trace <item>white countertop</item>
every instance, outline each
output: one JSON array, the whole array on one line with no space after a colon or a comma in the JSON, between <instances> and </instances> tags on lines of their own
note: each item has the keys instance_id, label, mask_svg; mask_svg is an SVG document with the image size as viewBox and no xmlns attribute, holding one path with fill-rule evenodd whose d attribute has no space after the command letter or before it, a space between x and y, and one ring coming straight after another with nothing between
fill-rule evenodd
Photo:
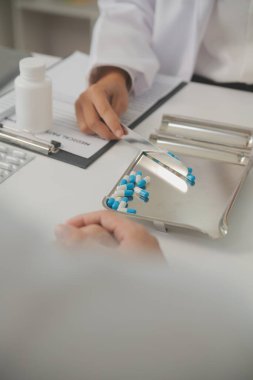
<instances>
[{"instance_id":1,"label":"white countertop","mask_svg":"<svg viewBox=\"0 0 253 380\"><path fill-rule=\"evenodd\" d=\"M32 225L40 231L46 240L53 240L55 225L64 221L74 215L100 209L102 208L102 199L109 191L136 155L136 150L125 142L121 141L113 147L88 168L84 170L37 154L36 159L0 185L0 200L5 209L1 213L1 217L4 217L4 212L11 212L22 221ZM135 131L147 137L159 126L162 114L167 113L201 118L253 128L253 94L194 83L190 83L138 126ZM152 232L158 237L162 248L171 255L176 254L186 258L188 252L200 254L214 253L235 254L243 258L253 254L253 235L252 231L253 213L253 171L251 171L229 215L229 232L227 237L217 240L213 240L206 236L202 235L197 236L187 232L171 232L167 234L159 232L152 228Z\"/></svg>"}]
</instances>

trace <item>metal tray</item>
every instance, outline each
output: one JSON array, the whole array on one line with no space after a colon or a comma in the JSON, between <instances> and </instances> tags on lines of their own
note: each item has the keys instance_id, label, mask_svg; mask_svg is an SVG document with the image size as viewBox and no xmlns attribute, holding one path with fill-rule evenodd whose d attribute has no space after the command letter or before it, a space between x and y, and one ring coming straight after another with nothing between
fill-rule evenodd
<instances>
[{"instance_id":1,"label":"metal tray","mask_svg":"<svg viewBox=\"0 0 253 380\"><path fill-rule=\"evenodd\" d=\"M150 140L160 148L175 153L188 167L192 167L196 178L196 184L192 187L184 181L180 181L178 177L169 173L161 164L163 160L166 166L167 153L160 154L160 163L155 162L148 156L158 152L152 151L143 151L139 153L112 189L108 196L113 194L119 181L133 170L143 172L143 176L150 176L151 180L147 189L150 193L149 201L145 202L138 197L134 197L129 207L137 209L137 214L131 217L151 222L160 230L168 231L172 228L190 229L202 232L215 239L225 236L228 232L228 214L243 183L252 165L252 155L253 135L251 130L239 127L213 123L206 120L198 120L175 116L164 115L159 130L150 136ZM105 197L102 204L108 209Z\"/></svg>"}]
</instances>

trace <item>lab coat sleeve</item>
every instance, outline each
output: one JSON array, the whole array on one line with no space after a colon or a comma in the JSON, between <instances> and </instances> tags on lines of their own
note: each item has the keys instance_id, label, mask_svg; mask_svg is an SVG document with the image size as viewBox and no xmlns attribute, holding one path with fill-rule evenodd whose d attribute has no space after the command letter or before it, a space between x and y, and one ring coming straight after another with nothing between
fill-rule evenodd
<instances>
[{"instance_id":1,"label":"lab coat sleeve","mask_svg":"<svg viewBox=\"0 0 253 380\"><path fill-rule=\"evenodd\" d=\"M128 72L132 80L132 88L136 94L142 93L151 86L154 78L159 68L159 62L152 48L152 38L155 4L155 0L148 0L144 1L140 0L125 1L121 0L101 0L99 3L100 15L95 26L92 40L90 66L88 76L90 75L91 71L100 66L115 66L120 67Z\"/></svg>"}]
</instances>

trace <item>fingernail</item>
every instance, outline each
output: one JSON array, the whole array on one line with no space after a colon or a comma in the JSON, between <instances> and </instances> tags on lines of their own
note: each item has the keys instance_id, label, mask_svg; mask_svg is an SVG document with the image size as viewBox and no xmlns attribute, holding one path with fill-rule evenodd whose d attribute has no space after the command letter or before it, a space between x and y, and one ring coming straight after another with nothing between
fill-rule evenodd
<instances>
[{"instance_id":1,"label":"fingernail","mask_svg":"<svg viewBox=\"0 0 253 380\"><path fill-rule=\"evenodd\" d=\"M115 133L115 134L119 139L123 134L122 130L117 130Z\"/></svg>"},{"instance_id":2,"label":"fingernail","mask_svg":"<svg viewBox=\"0 0 253 380\"><path fill-rule=\"evenodd\" d=\"M63 240L64 240L69 237L69 236L71 232L71 228L67 225L63 225L63 224L61 225L57 225L55 229L55 234L58 239Z\"/></svg>"}]
</instances>

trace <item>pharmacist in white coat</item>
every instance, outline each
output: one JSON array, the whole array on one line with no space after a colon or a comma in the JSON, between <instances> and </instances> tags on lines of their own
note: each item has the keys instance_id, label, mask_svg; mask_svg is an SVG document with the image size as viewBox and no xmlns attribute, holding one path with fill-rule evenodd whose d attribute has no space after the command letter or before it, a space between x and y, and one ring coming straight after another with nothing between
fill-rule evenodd
<instances>
[{"instance_id":1,"label":"pharmacist in white coat","mask_svg":"<svg viewBox=\"0 0 253 380\"><path fill-rule=\"evenodd\" d=\"M163 74L178 76L185 80L190 80L193 74L197 74L197 79L203 81L210 81L215 84L220 83L246 90L253 91L253 0L127 0L99 0L100 16L96 24L93 36L91 50L91 65L89 74L90 86L79 98L76 103L76 114L80 129L86 133L95 134L107 139L118 139L124 134L120 124L119 117L127 108L129 90L139 95L151 86L155 76L159 72Z\"/></svg>"}]
</instances>

